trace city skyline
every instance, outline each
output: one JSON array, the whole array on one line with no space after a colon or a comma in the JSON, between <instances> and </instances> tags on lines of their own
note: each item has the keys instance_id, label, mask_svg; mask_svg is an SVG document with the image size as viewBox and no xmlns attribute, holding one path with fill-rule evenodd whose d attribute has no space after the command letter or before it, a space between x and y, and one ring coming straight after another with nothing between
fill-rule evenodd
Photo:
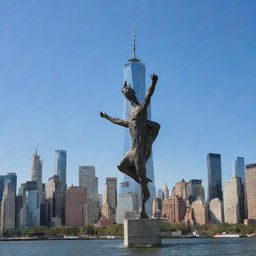
<instances>
[{"instance_id":1,"label":"city skyline","mask_svg":"<svg viewBox=\"0 0 256 256\"><path fill-rule=\"evenodd\" d=\"M3 55L0 61L3 74L0 78L0 116L1 120L0 135L0 175L16 171L18 178L18 184L30 179L31 161L33 152L37 147L43 159L43 182L53 175L53 152L57 149L67 149L67 183L76 185L78 180L78 165L95 165L99 178L100 190L102 194L105 176L118 176L118 182L122 181L122 176L117 169L118 160L122 157L123 129L111 127L108 123L102 123L97 112L107 106L106 112L121 116L122 98L112 100L113 96L119 93L122 86L122 65L131 54L131 26L135 22L137 30L137 53L147 66L146 75L146 87L149 82L149 74L154 72L159 75L159 84L152 103L152 117L162 125L159 138L153 146L156 189L162 187L166 178L169 188L178 180L202 179L205 187L207 183L207 169L204 158L208 152L220 153L222 157L222 180L229 180L232 176L232 163L237 156L245 157L245 163L255 163L256 150L251 142L256 139L253 100L255 90L254 81L255 51L252 51L255 39L254 12L255 3L249 1L242 5L238 3L212 3L208 1L180 6L176 3L131 2L127 5L118 3L101 6L102 2L92 4L79 1L72 6L65 1L58 4L48 1L38 4L28 1L21 5L5 1L2 7L9 10L1 15L1 27ZM121 11L125 6L126 12Z\"/></svg>"}]
</instances>

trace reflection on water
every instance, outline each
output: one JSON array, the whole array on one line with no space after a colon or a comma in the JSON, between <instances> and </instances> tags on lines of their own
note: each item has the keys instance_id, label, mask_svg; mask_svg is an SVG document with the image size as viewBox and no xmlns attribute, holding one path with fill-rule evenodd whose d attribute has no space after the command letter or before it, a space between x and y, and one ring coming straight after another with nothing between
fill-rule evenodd
<instances>
[{"instance_id":1,"label":"reflection on water","mask_svg":"<svg viewBox=\"0 0 256 256\"><path fill-rule=\"evenodd\" d=\"M214 239L210 239L166 239L162 240L163 246L151 248L123 248L123 240L88 240L78 241L80 240L72 241L29 241L7 242L0 242L0 256L71 256L102 255L125 256L142 256L147 255L151 256L155 255L182 256L223 256L227 255L238 256L256 256L256 238L242 238L222 239L224 238Z\"/></svg>"}]
</instances>

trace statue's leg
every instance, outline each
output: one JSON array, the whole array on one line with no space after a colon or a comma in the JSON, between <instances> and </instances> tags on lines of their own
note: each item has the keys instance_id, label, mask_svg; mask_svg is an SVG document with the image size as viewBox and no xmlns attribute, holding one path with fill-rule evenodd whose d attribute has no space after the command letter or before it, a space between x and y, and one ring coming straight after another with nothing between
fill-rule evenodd
<instances>
[{"instance_id":1,"label":"statue's leg","mask_svg":"<svg viewBox=\"0 0 256 256\"><path fill-rule=\"evenodd\" d=\"M138 158L136 158L135 165L138 177L139 177L139 181L141 188L141 205L139 213L140 214L140 218L148 218L147 213L146 215L145 204L148 199L149 199L150 195L149 190L147 184L149 181L146 177L146 172L145 161Z\"/></svg>"},{"instance_id":2,"label":"statue's leg","mask_svg":"<svg viewBox=\"0 0 256 256\"><path fill-rule=\"evenodd\" d=\"M159 132L160 128L160 124L159 124L156 122L150 120L148 121L149 127L149 133L150 139L152 142L153 143L157 136Z\"/></svg>"},{"instance_id":3,"label":"statue's leg","mask_svg":"<svg viewBox=\"0 0 256 256\"><path fill-rule=\"evenodd\" d=\"M132 152L128 152L121 161L120 163L121 164L117 166L120 171L132 178L137 182L140 183L139 177L137 175L136 169L135 167L133 154Z\"/></svg>"}]
</instances>

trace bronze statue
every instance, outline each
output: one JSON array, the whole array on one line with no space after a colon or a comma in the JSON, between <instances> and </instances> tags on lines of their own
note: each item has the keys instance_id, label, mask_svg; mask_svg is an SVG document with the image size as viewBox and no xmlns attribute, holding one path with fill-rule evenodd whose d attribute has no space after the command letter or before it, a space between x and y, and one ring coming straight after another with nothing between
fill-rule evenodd
<instances>
[{"instance_id":1,"label":"bronze statue","mask_svg":"<svg viewBox=\"0 0 256 256\"><path fill-rule=\"evenodd\" d=\"M151 97L153 95L158 78L154 73L151 77L152 83L148 90L147 94L145 97L144 101L140 104L136 97L135 92L131 87L127 86L127 84L125 81L122 91L123 94L130 103L131 105L131 110L129 114L128 119L124 120L117 118L112 117L104 113L100 112L100 116L107 119L115 124L121 125L121 126L129 128L132 141L131 144L131 148L125 155L121 161L118 167L120 171L134 179L141 187L141 197L140 218L148 218L145 209L145 202L149 199L150 195L147 183L152 181L146 177L146 163L150 156L151 155L152 145L158 134L160 128L160 124L147 119L147 109L150 103Z\"/></svg>"}]
</instances>

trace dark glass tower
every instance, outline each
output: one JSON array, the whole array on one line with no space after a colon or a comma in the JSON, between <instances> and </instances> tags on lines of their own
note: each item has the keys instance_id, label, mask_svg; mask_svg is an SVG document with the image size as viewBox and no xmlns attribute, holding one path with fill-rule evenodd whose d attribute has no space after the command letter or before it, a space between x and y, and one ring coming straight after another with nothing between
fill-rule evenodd
<instances>
[{"instance_id":1,"label":"dark glass tower","mask_svg":"<svg viewBox=\"0 0 256 256\"><path fill-rule=\"evenodd\" d=\"M221 155L219 154L212 153L208 153L207 157L208 175L208 199L209 201L214 198L218 198L222 200L223 196L222 189L222 183L221 164Z\"/></svg>"}]
</instances>

